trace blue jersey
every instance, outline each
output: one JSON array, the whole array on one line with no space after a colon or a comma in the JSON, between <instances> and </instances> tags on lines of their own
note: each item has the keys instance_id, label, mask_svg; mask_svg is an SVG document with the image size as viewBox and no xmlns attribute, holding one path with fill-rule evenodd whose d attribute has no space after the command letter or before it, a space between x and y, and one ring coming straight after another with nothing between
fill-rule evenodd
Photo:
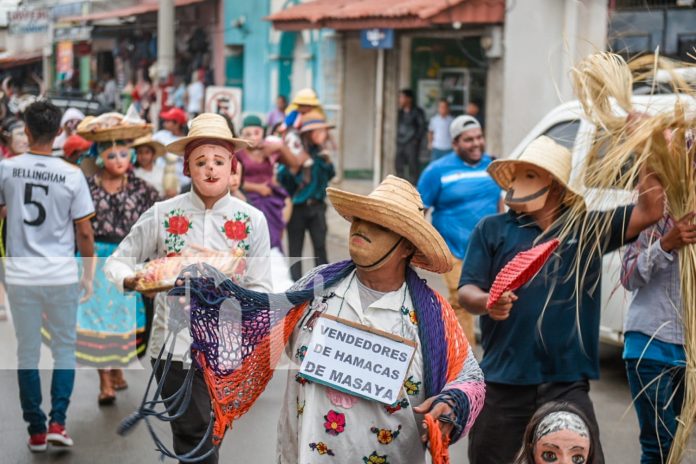
<instances>
[{"instance_id":1,"label":"blue jersey","mask_svg":"<svg viewBox=\"0 0 696 464\"><path fill-rule=\"evenodd\" d=\"M433 208L432 222L434 227L441 233L453 255L460 260L464 258L470 236L475 226L483 217L497 213L501 190L489 175L486 170L492 160L486 153L477 165L473 166L466 163L454 152L453 152L429 164L418 181L418 189L426 208Z\"/></svg>"}]
</instances>

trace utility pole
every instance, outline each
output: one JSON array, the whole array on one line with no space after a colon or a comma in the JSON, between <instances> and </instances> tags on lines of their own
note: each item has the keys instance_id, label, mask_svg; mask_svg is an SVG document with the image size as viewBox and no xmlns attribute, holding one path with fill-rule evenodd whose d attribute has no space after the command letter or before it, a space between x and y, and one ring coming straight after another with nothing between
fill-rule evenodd
<instances>
[{"instance_id":1,"label":"utility pole","mask_svg":"<svg viewBox=\"0 0 696 464\"><path fill-rule=\"evenodd\" d=\"M175 30L175 4L174 0L159 0L157 40L158 52L157 61L158 77L166 79L174 70L175 48L174 44Z\"/></svg>"}]
</instances>

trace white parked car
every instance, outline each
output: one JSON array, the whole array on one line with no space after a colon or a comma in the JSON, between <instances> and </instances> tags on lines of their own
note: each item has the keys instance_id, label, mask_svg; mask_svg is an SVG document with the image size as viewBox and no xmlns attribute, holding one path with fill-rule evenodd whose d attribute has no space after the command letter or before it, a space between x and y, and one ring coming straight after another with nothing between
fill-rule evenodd
<instances>
[{"instance_id":1,"label":"white parked car","mask_svg":"<svg viewBox=\"0 0 696 464\"><path fill-rule=\"evenodd\" d=\"M573 155L573 170L571 181L576 185L583 185L581 168L595 139L595 126L586 118L579 102L575 100L560 105L548 113L527 135L510 154L510 158L516 158L531 141L542 135L547 135L571 150ZM602 342L618 345L623 345L623 322L632 296L620 284L621 256L619 251L605 255L603 262L603 273L601 289L602 312L600 338ZM692 111L696 109L696 99L670 94L633 95L633 109L651 114L673 111L677 97ZM608 195L604 191L599 201L596 189L586 186L585 197L589 210L605 210L618 206L631 203L634 199L633 192L616 189ZM622 111L616 106L616 113L621 115Z\"/></svg>"}]
</instances>

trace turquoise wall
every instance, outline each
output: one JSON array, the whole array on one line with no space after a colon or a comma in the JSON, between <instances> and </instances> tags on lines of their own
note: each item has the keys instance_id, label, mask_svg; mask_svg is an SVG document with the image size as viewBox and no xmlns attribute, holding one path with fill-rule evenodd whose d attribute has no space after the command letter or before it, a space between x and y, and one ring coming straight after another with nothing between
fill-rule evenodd
<instances>
[{"instance_id":1,"label":"turquoise wall","mask_svg":"<svg viewBox=\"0 0 696 464\"><path fill-rule=\"evenodd\" d=\"M271 27L271 23L262 19L269 14L270 6L270 0L224 0L225 30L224 39L225 45L244 46L243 56L226 60L226 81L232 83L238 82L241 76L243 93L243 111L266 113L271 109L274 100L270 93L271 69L269 35ZM232 22L243 16L245 17L245 24L240 28L233 27Z\"/></svg>"},{"instance_id":2,"label":"turquoise wall","mask_svg":"<svg viewBox=\"0 0 696 464\"><path fill-rule=\"evenodd\" d=\"M225 61L227 85L241 86L243 91L243 112L266 113L273 107L277 95L271 93L271 78L272 70L276 71L278 78L277 92L287 96L290 101L298 89L291 88L295 42L301 32L283 32L276 35L279 43L270 43L271 22L262 19L270 14L270 0L224 0L225 26L224 41L226 46L243 46L243 56L227 57ZM324 83L321 62L322 51L330 50L329 56L335 55L335 46L322 47L321 40L314 39L307 43L307 52L313 57L305 64L313 70L311 84L322 98ZM234 27L233 22L245 16L245 24L241 27ZM285 8L291 7L298 0L287 0ZM313 31L311 37L320 37L323 32Z\"/></svg>"}]
</instances>

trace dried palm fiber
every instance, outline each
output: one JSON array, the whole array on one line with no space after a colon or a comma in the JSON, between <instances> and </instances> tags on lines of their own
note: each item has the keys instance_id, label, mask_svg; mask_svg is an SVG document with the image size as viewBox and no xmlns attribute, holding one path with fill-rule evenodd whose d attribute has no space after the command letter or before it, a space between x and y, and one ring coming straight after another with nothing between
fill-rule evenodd
<instances>
[{"instance_id":1,"label":"dried palm fiber","mask_svg":"<svg viewBox=\"0 0 696 464\"><path fill-rule=\"evenodd\" d=\"M619 118L607 110L607 103L613 99L627 113L633 109L626 96L634 80L625 78L630 67L617 58L608 59L605 52L600 57L593 55L582 62L573 72L576 91L588 116L604 133L597 137L584 166L584 179L586 184L596 187L605 200L615 193L615 189L632 190L637 183L640 173L646 169L657 175L664 187L668 214L676 218L696 209L696 146L693 142L696 120L693 111L696 106L696 95L674 71L675 64L657 56L642 57L632 65L638 79L655 82L658 69L667 70L674 78L672 87L678 96L673 112L643 118L631 128L618 122ZM686 359L685 394L683 406L668 462L672 464L681 462L693 427L696 410L696 246L692 245L680 249L679 258ZM599 232L608 230L609 224L598 224L593 234L589 233L588 224L581 224L580 245L595 253L599 248ZM584 213L576 210L569 212L566 232L578 226ZM582 277L583 273L578 261L576 270L578 277L576 291L583 287ZM597 91L597 75L607 80L601 92ZM607 73L608 63L612 63L615 73ZM647 67L652 60L652 71ZM596 91L587 92L591 86Z\"/></svg>"},{"instance_id":2,"label":"dried palm fiber","mask_svg":"<svg viewBox=\"0 0 696 464\"><path fill-rule=\"evenodd\" d=\"M675 70L678 68L694 68L695 64L677 61L658 55L649 54L640 56L633 59L628 63L629 68L633 76L633 81L634 85L642 83L651 83L654 90L658 82L656 71L661 71L669 77L668 85L674 93L688 93L692 91L691 87L687 81L680 73Z\"/></svg>"},{"instance_id":3,"label":"dried palm fiber","mask_svg":"<svg viewBox=\"0 0 696 464\"><path fill-rule=\"evenodd\" d=\"M612 99L628 113L631 108L632 82L632 75L623 58L615 54L603 52L591 55L577 65L571 72L576 95L586 113L595 124L604 128L607 132L614 133L621 130L624 125L624 118L616 116L612 108Z\"/></svg>"}]
</instances>

